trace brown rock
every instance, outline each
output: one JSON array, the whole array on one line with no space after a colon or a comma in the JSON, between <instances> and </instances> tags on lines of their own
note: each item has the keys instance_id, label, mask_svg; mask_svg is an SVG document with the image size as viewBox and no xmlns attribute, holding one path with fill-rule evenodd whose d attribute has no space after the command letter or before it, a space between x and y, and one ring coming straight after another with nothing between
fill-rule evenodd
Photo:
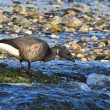
<instances>
[{"instance_id":1,"label":"brown rock","mask_svg":"<svg viewBox=\"0 0 110 110\"><path fill-rule=\"evenodd\" d=\"M76 50L80 50L81 48L82 47L78 44L74 45L72 45L72 49Z\"/></svg>"},{"instance_id":2,"label":"brown rock","mask_svg":"<svg viewBox=\"0 0 110 110\"><path fill-rule=\"evenodd\" d=\"M77 19L73 20L67 23L66 26L69 28L73 28L77 29L81 24L81 21Z\"/></svg>"},{"instance_id":3,"label":"brown rock","mask_svg":"<svg viewBox=\"0 0 110 110\"><path fill-rule=\"evenodd\" d=\"M62 31L58 24L53 22L52 21L50 28L52 33L62 32L60 31Z\"/></svg>"}]
</instances>

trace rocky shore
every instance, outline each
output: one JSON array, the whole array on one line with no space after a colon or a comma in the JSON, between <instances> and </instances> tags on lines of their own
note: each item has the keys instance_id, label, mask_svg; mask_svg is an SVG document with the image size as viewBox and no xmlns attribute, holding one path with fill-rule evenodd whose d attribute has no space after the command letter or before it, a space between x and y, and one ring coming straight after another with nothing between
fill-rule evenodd
<instances>
[{"instance_id":1,"label":"rocky shore","mask_svg":"<svg viewBox=\"0 0 110 110\"><path fill-rule=\"evenodd\" d=\"M32 35L39 32L46 35L49 34L53 34L56 36L52 36L53 39L58 37L55 35L63 32L67 32L72 33L72 35L79 33L81 34L88 33L92 31L98 31L103 32L110 33L110 17L109 13L107 14L102 14L100 7L101 6L95 7L95 6L91 8L89 5L80 5L79 3L75 2L68 7L70 8L64 8L64 5L46 4L50 6L50 9L47 13L47 11L42 11L38 9L40 7L34 8L36 7L28 7L25 3L25 7L19 2L14 2L12 7L10 11L6 10L0 10L0 33L9 35L13 37L18 37L24 35ZM76 59L84 61L97 60L105 61L109 61L110 59L110 38L107 38L103 36L103 38L99 38L95 36L89 37L90 36L81 38L74 40L70 38L68 38L68 42L64 45L68 48L69 48L75 58ZM0 58L6 58L6 56L5 52L2 52ZM102 5L102 8L105 7L104 9L105 11L109 10L109 7ZM53 11L51 8L54 7Z\"/></svg>"}]
</instances>

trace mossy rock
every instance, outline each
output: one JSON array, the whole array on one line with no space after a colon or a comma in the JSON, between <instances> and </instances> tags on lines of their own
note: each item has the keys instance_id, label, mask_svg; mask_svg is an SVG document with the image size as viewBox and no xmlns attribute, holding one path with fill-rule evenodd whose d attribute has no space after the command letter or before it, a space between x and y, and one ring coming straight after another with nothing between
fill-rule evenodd
<instances>
[{"instance_id":1,"label":"mossy rock","mask_svg":"<svg viewBox=\"0 0 110 110\"><path fill-rule=\"evenodd\" d=\"M32 83L34 81L44 83L49 83L50 84L51 83L58 84L60 80L58 77L54 76L49 76L45 74L40 71L32 71L32 75L31 78L29 74L28 74L26 69L23 69L23 71L21 70L16 69L18 68L10 68L6 66L8 65L0 64L0 82L3 83L1 82L12 83Z\"/></svg>"}]
</instances>

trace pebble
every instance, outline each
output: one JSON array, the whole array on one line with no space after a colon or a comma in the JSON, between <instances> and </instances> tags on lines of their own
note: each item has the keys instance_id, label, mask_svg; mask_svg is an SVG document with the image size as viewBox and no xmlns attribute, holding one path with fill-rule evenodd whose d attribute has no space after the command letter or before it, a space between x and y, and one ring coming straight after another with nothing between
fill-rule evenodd
<instances>
[{"instance_id":1,"label":"pebble","mask_svg":"<svg viewBox=\"0 0 110 110\"><path fill-rule=\"evenodd\" d=\"M32 31L27 29L23 29L22 32L26 34L31 35L32 33Z\"/></svg>"},{"instance_id":2,"label":"pebble","mask_svg":"<svg viewBox=\"0 0 110 110\"><path fill-rule=\"evenodd\" d=\"M60 37L56 35L54 35L56 34L51 34L51 38L58 39Z\"/></svg>"}]
</instances>

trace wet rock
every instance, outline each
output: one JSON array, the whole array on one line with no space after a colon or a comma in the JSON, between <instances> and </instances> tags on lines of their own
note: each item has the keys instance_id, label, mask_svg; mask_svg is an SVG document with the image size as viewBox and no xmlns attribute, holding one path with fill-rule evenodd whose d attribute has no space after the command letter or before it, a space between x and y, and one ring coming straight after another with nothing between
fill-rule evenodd
<instances>
[{"instance_id":1,"label":"wet rock","mask_svg":"<svg viewBox=\"0 0 110 110\"><path fill-rule=\"evenodd\" d=\"M74 43L71 47L72 49L77 50L81 49L81 46L79 44L75 44L74 46Z\"/></svg>"},{"instance_id":2,"label":"wet rock","mask_svg":"<svg viewBox=\"0 0 110 110\"><path fill-rule=\"evenodd\" d=\"M64 27L65 32L70 32L74 33L75 31L75 29L73 28Z\"/></svg>"},{"instance_id":3,"label":"wet rock","mask_svg":"<svg viewBox=\"0 0 110 110\"><path fill-rule=\"evenodd\" d=\"M110 77L100 74L93 73L93 74L88 75L87 80L87 84L90 86L98 86L105 85L110 83Z\"/></svg>"},{"instance_id":4,"label":"wet rock","mask_svg":"<svg viewBox=\"0 0 110 110\"><path fill-rule=\"evenodd\" d=\"M26 34L31 35L32 33L32 31L27 29L23 29L22 32Z\"/></svg>"},{"instance_id":5,"label":"wet rock","mask_svg":"<svg viewBox=\"0 0 110 110\"><path fill-rule=\"evenodd\" d=\"M64 77L68 79L68 77L71 81L72 80L80 82L84 82L85 84L86 80L86 77L82 74L77 73L79 74L76 73L70 73L72 74L68 73L55 73L57 74L53 74L59 77L63 77L62 78Z\"/></svg>"},{"instance_id":6,"label":"wet rock","mask_svg":"<svg viewBox=\"0 0 110 110\"><path fill-rule=\"evenodd\" d=\"M89 26L85 24L82 26L81 27L79 30L80 33L86 33L90 31L91 30Z\"/></svg>"},{"instance_id":7,"label":"wet rock","mask_svg":"<svg viewBox=\"0 0 110 110\"><path fill-rule=\"evenodd\" d=\"M15 33L20 33L20 31L24 28L22 27L17 25L13 25L13 27L12 31L17 32Z\"/></svg>"},{"instance_id":8,"label":"wet rock","mask_svg":"<svg viewBox=\"0 0 110 110\"><path fill-rule=\"evenodd\" d=\"M88 59L86 58L81 58L81 61L88 61Z\"/></svg>"},{"instance_id":9,"label":"wet rock","mask_svg":"<svg viewBox=\"0 0 110 110\"><path fill-rule=\"evenodd\" d=\"M77 53L77 58L80 59L84 58L84 55L80 53L78 55Z\"/></svg>"},{"instance_id":10,"label":"wet rock","mask_svg":"<svg viewBox=\"0 0 110 110\"><path fill-rule=\"evenodd\" d=\"M108 39L107 42L108 46L110 46L110 39Z\"/></svg>"},{"instance_id":11,"label":"wet rock","mask_svg":"<svg viewBox=\"0 0 110 110\"><path fill-rule=\"evenodd\" d=\"M69 81L71 82L64 83L62 84L64 88L66 88L67 90L68 87L72 89L77 90L87 91L91 91L91 90L88 86L87 84L81 82Z\"/></svg>"},{"instance_id":12,"label":"wet rock","mask_svg":"<svg viewBox=\"0 0 110 110\"><path fill-rule=\"evenodd\" d=\"M60 37L54 34L51 34L51 38L55 38L55 39Z\"/></svg>"},{"instance_id":13,"label":"wet rock","mask_svg":"<svg viewBox=\"0 0 110 110\"><path fill-rule=\"evenodd\" d=\"M98 37L95 36L94 35L91 39L96 42L98 41Z\"/></svg>"},{"instance_id":14,"label":"wet rock","mask_svg":"<svg viewBox=\"0 0 110 110\"><path fill-rule=\"evenodd\" d=\"M80 25L81 27L81 21L78 19L74 19L70 21L65 25L69 28L73 28L75 29L79 28Z\"/></svg>"},{"instance_id":15,"label":"wet rock","mask_svg":"<svg viewBox=\"0 0 110 110\"><path fill-rule=\"evenodd\" d=\"M101 48L105 47L107 45L103 42L100 42L98 47Z\"/></svg>"},{"instance_id":16,"label":"wet rock","mask_svg":"<svg viewBox=\"0 0 110 110\"><path fill-rule=\"evenodd\" d=\"M95 59L96 60L105 60L109 59L109 56L104 53L100 53L102 54L98 54Z\"/></svg>"},{"instance_id":17,"label":"wet rock","mask_svg":"<svg viewBox=\"0 0 110 110\"><path fill-rule=\"evenodd\" d=\"M31 23L29 20L22 16L17 16L15 20L15 23L21 26L25 27L29 27Z\"/></svg>"},{"instance_id":18,"label":"wet rock","mask_svg":"<svg viewBox=\"0 0 110 110\"><path fill-rule=\"evenodd\" d=\"M0 25L0 29L4 28L3 27L3 25Z\"/></svg>"},{"instance_id":19,"label":"wet rock","mask_svg":"<svg viewBox=\"0 0 110 110\"><path fill-rule=\"evenodd\" d=\"M7 92L0 92L0 97L6 97L11 95Z\"/></svg>"},{"instance_id":20,"label":"wet rock","mask_svg":"<svg viewBox=\"0 0 110 110\"><path fill-rule=\"evenodd\" d=\"M27 9L24 7L19 6L21 5L15 4L17 5L13 6L13 10L21 14L26 15L27 15Z\"/></svg>"},{"instance_id":21,"label":"wet rock","mask_svg":"<svg viewBox=\"0 0 110 110\"><path fill-rule=\"evenodd\" d=\"M87 12L89 10L89 6L85 5L82 6L83 11Z\"/></svg>"},{"instance_id":22,"label":"wet rock","mask_svg":"<svg viewBox=\"0 0 110 110\"><path fill-rule=\"evenodd\" d=\"M52 22L50 26L51 32L53 33L57 33L62 31L60 27L57 23Z\"/></svg>"},{"instance_id":23,"label":"wet rock","mask_svg":"<svg viewBox=\"0 0 110 110\"><path fill-rule=\"evenodd\" d=\"M3 21L3 10L0 10L0 25Z\"/></svg>"}]
</instances>

